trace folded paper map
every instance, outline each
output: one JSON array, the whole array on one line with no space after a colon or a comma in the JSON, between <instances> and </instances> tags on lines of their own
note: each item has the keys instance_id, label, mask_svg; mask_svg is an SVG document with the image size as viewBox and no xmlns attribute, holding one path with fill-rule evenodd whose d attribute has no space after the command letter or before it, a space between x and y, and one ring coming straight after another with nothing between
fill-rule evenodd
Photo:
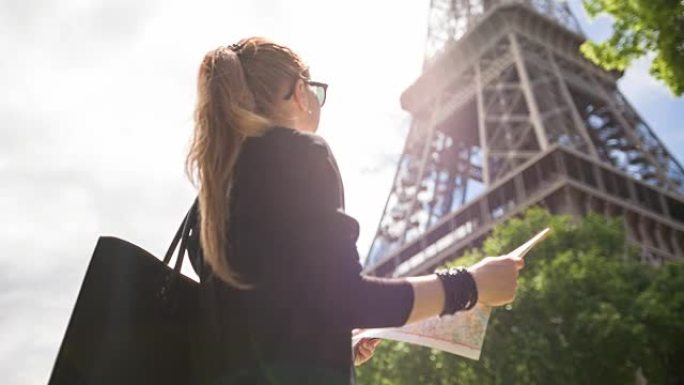
<instances>
[{"instance_id":1,"label":"folded paper map","mask_svg":"<svg viewBox=\"0 0 684 385\"><path fill-rule=\"evenodd\" d=\"M352 344L356 344L361 338L379 338L405 342L437 349L469 358L475 360L479 360L482 346L491 311L491 307L479 303L469 311L461 311L454 314L441 317L436 316L399 327L366 329L352 336ZM547 236L550 230L546 228L507 255L518 259L523 258L531 248Z\"/></svg>"}]
</instances>

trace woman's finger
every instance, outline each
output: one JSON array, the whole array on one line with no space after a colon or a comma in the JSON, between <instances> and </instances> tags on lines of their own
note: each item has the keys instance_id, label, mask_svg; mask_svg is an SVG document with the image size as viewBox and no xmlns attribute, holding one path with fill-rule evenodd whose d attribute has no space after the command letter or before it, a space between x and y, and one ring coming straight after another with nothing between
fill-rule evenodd
<instances>
[{"instance_id":1,"label":"woman's finger","mask_svg":"<svg viewBox=\"0 0 684 385\"><path fill-rule=\"evenodd\" d=\"M515 260L515 265L518 271L519 270L523 268L524 268L525 264L525 260L522 258L518 258L516 259Z\"/></svg>"},{"instance_id":2,"label":"woman's finger","mask_svg":"<svg viewBox=\"0 0 684 385\"><path fill-rule=\"evenodd\" d=\"M364 362L372 357L376 346L382 340L378 338L362 338L356 345L356 354L357 358L360 362Z\"/></svg>"},{"instance_id":3,"label":"woman's finger","mask_svg":"<svg viewBox=\"0 0 684 385\"><path fill-rule=\"evenodd\" d=\"M370 357L367 353L360 351L358 351L355 357L355 361L360 362L364 362L370 358Z\"/></svg>"},{"instance_id":4,"label":"woman's finger","mask_svg":"<svg viewBox=\"0 0 684 385\"><path fill-rule=\"evenodd\" d=\"M374 350L381 340L379 339L370 339L372 340L365 341L364 345L363 343L364 348L368 349L369 351L373 352Z\"/></svg>"},{"instance_id":5,"label":"woman's finger","mask_svg":"<svg viewBox=\"0 0 684 385\"><path fill-rule=\"evenodd\" d=\"M355 357L354 362L355 366L361 365L370 359L373 355L375 348L382 339L376 338L362 338L355 346Z\"/></svg>"}]
</instances>

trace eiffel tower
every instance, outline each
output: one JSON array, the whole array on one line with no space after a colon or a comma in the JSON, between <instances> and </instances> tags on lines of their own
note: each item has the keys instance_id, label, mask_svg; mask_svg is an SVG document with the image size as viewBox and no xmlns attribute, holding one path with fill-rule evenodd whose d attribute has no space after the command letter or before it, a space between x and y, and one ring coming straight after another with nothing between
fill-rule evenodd
<instances>
[{"instance_id":1,"label":"eiffel tower","mask_svg":"<svg viewBox=\"0 0 684 385\"><path fill-rule=\"evenodd\" d=\"M581 216L590 211L623 217L628 242L639 246L643 261L657 265L668 259L684 258L684 169L616 87L622 73L606 71L586 60L578 50L585 37L565 2L545 0L431 0L428 33L423 72L401 95L401 107L411 114L411 124L390 192L369 252L364 261L364 274L379 276L405 276L429 273L444 262L456 258L469 248L480 246L495 225L536 204L552 212Z\"/></svg>"}]
</instances>

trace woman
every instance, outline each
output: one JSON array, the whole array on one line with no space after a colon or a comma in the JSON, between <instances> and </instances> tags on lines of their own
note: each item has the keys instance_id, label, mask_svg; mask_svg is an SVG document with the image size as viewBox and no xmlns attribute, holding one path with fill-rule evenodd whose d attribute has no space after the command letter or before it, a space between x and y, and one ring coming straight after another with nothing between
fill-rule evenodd
<instances>
[{"instance_id":1,"label":"woman","mask_svg":"<svg viewBox=\"0 0 684 385\"><path fill-rule=\"evenodd\" d=\"M356 244L359 232L358 221L344 213L344 191L335 159L324 139L315 133L328 86L312 80L307 66L292 50L262 38L254 37L207 52L199 71L194 134L186 164L186 172L199 191L199 232L201 260L192 260L200 279L198 364L201 384L354 384L354 366L368 359L376 343L363 340L351 351L352 329L399 326L439 314L448 314L473 306L477 301L494 306L513 301L520 262L504 257L489 258L458 272L403 278L381 278L362 275Z\"/></svg>"}]
</instances>

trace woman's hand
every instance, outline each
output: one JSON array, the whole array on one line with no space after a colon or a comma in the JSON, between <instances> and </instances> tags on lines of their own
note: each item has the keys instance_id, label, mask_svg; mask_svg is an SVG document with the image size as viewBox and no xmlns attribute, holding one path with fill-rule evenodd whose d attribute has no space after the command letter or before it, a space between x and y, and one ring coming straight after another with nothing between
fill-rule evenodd
<instances>
[{"instance_id":1,"label":"woman's hand","mask_svg":"<svg viewBox=\"0 0 684 385\"><path fill-rule=\"evenodd\" d=\"M490 306L499 306L504 305L513 301L515 297L517 286L518 271L524 267L524 260L521 258L516 258L505 256L499 256L497 257L487 257L475 264L467 268L475 280L478 292L478 302Z\"/></svg>"},{"instance_id":2,"label":"woman's hand","mask_svg":"<svg viewBox=\"0 0 684 385\"><path fill-rule=\"evenodd\" d=\"M378 338L362 338L353 346L354 352L354 365L358 366L364 363L369 360L372 356L375 348L379 343L382 340Z\"/></svg>"}]
</instances>

